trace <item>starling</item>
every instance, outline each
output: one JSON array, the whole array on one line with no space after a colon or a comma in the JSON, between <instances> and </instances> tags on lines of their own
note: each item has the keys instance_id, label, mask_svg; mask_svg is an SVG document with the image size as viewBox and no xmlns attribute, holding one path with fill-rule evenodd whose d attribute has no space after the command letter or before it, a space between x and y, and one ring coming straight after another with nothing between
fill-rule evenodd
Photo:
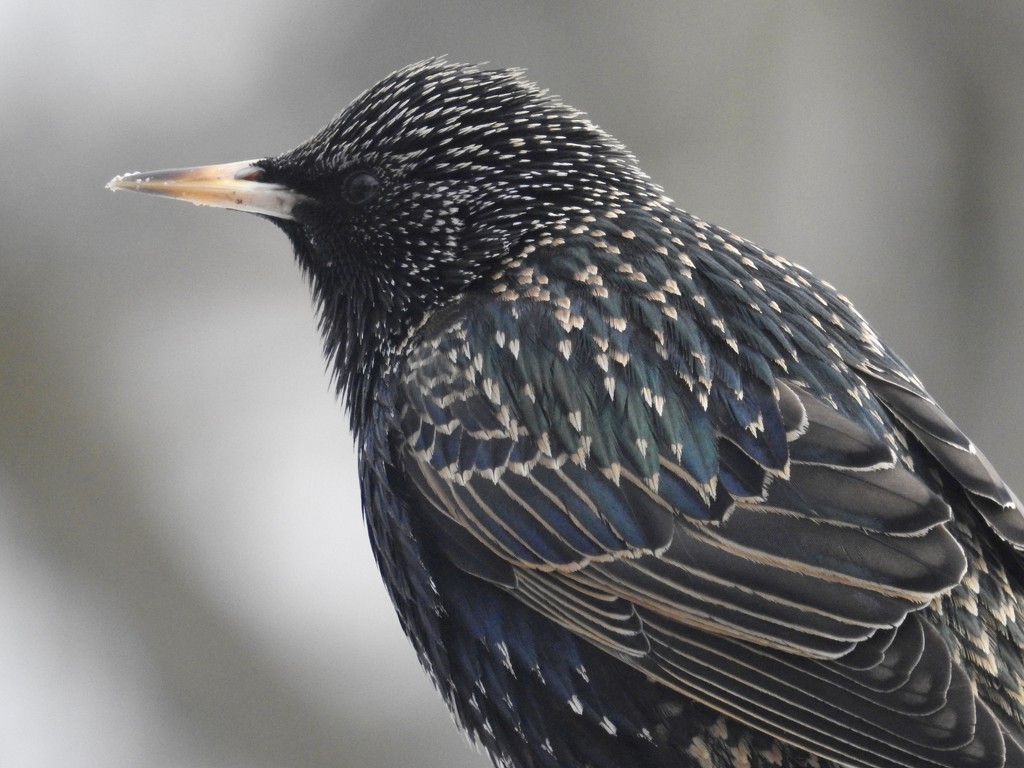
<instances>
[{"instance_id":1,"label":"starling","mask_svg":"<svg viewBox=\"0 0 1024 768\"><path fill-rule=\"evenodd\" d=\"M493 70L432 60L401 69L367 91L310 140L289 152L257 161L119 176L108 185L260 214L284 230L312 287L328 358L357 443L363 507L371 544L402 626L458 723L499 765L520 768L821 768L993 768L1024 765L1024 633L1021 629L1024 527L1020 504L989 463L843 296L805 270L675 206L618 141L513 70Z\"/></svg>"}]
</instances>

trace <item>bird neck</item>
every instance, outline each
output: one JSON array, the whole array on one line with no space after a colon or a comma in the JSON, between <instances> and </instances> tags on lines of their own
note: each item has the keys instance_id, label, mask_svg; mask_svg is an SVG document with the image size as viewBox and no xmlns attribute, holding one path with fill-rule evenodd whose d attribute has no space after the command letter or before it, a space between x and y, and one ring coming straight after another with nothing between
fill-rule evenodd
<instances>
[{"instance_id":1,"label":"bird neck","mask_svg":"<svg viewBox=\"0 0 1024 768\"><path fill-rule=\"evenodd\" d=\"M351 428L358 442L371 418L371 411L375 397L390 368L403 339L407 335L410 322L417 322L417 310L398 294L381 290L380 286L347 286L345 291L338 290L331 280L312 274L311 280L314 299L317 306L325 356L335 382L336 390L349 414Z\"/></svg>"}]
</instances>

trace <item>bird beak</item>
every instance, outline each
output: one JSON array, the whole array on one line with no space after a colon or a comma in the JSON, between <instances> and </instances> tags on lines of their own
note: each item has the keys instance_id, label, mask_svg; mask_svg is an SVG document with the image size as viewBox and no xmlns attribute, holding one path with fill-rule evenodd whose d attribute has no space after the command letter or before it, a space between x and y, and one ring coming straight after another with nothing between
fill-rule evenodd
<instances>
[{"instance_id":1,"label":"bird beak","mask_svg":"<svg viewBox=\"0 0 1024 768\"><path fill-rule=\"evenodd\" d=\"M310 199L286 186L262 181L265 171L252 160L233 163L147 172L138 172L117 176L105 185L112 190L129 190L180 199L195 204L231 209L268 216L272 218L294 220L293 212L297 204Z\"/></svg>"}]
</instances>

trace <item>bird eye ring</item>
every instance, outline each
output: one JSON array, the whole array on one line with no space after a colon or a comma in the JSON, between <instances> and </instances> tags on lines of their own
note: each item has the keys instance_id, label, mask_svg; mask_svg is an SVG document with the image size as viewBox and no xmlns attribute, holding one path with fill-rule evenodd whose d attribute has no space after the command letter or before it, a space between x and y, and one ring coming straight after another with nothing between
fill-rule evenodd
<instances>
[{"instance_id":1,"label":"bird eye ring","mask_svg":"<svg viewBox=\"0 0 1024 768\"><path fill-rule=\"evenodd\" d=\"M356 171L348 176L343 182L343 191L348 202L354 205L362 205L372 200L378 196L381 186L380 180L374 175L365 171Z\"/></svg>"}]
</instances>

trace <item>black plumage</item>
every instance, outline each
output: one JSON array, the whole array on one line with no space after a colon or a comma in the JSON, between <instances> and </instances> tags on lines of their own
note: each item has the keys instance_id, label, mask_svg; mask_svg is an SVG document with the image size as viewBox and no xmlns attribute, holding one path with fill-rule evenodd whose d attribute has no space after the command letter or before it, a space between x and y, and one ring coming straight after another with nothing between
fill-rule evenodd
<instances>
[{"instance_id":1,"label":"black plumage","mask_svg":"<svg viewBox=\"0 0 1024 768\"><path fill-rule=\"evenodd\" d=\"M617 768L841 765L881 768L1024 766L1024 670L1020 611L1024 524L1019 503L989 464L843 296L799 267L675 207L618 142L513 71L491 71L434 60L402 69L363 94L322 131L292 152L255 162L118 177L110 185L268 215L287 233L313 288L325 344L358 444L363 505L373 549L404 628L459 723L503 766Z\"/></svg>"}]
</instances>

